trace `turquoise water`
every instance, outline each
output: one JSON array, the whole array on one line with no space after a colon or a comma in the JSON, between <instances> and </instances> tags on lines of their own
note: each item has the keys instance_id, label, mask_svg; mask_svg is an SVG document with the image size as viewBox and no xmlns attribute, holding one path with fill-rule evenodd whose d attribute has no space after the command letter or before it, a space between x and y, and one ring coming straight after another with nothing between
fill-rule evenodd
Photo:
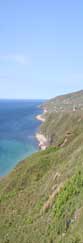
<instances>
[{"instance_id":1,"label":"turquoise water","mask_svg":"<svg viewBox=\"0 0 83 243\"><path fill-rule=\"evenodd\" d=\"M35 119L35 116L40 113L41 113L39 106L42 102L37 100L31 101L32 100L24 101L13 101L1 100L0 103L0 176L3 176L10 172L15 166L18 162L34 152L38 151L38 144L35 138L35 134L37 131L38 127L41 123Z\"/></svg>"}]
</instances>

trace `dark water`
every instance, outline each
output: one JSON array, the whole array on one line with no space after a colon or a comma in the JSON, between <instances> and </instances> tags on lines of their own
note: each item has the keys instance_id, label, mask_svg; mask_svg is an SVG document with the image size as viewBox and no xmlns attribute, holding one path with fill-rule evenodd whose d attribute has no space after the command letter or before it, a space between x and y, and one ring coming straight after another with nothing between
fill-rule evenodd
<instances>
[{"instance_id":1,"label":"dark water","mask_svg":"<svg viewBox=\"0 0 83 243\"><path fill-rule=\"evenodd\" d=\"M16 164L21 160L34 152L38 150L38 146L37 142L35 138L35 134L40 124L40 122L35 119L35 116L41 112L40 108L38 106L44 101L35 101L37 100L31 101L32 100L26 101L10 101L2 100L4 101L0 101L0 176L2 176L8 173L11 169L15 167Z\"/></svg>"}]
</instances>

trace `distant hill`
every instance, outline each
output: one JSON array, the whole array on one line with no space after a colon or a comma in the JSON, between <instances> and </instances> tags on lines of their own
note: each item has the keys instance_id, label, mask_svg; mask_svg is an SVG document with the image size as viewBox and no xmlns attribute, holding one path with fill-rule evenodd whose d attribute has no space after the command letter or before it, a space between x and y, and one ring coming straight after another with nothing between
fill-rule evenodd
<instances>
[{"instance_id":1,"label":"distant hill","mask_svg":"<svg viewBox=\"0 0 83 243\"><path fill-rule=\"evenodd\" d=\"M42 105L43 109L47 111L44 115L46 122L42 125L40 129L43 134L47 137L50 146L51 145L57 145L61 144L64 139L67 143L70 139L72 135L73 137L76 130L79 134L79 130L80 128L82 132L82 127L81 127L83 119L83 90L81 91L80 91L64 95L60 96L57 97L50 100L44 104Z\"/></svg>"},{"instance_id":2,"label":"distant hill","mask_svg":"<svg viewBox=\"0 0 83 243\"><path fill-rule=\"evenodd\" d=\"M44 108L45 106L45 110L46 108L49 112L56 111L54 112L65 111L71 111L80 110L78 109L83 110L83 90L76 92L60 96L58 96L50 100L43 105Z\"/></svg>"},{"instance_id":3,"label":"distant hill","mask_svg":"<svg viewBox=\"0 0 83 243\"><path fill-rule=\"evenodd\" d=\"M64 243L83 243L83 111L82 107L83 101L83 91L55 98L43 105L44 109L48 110L45 116L46 120L39 130L46 136L49 141L49 147L45 150L34 154L18 164L14 170L7 176L1 180L0 185L0 243ZM60 105L63 105L65 112L61 112ZM57 107L58 111L57 113L55 109L55 103ZM73 112L73 106L77 107Z\"/></svg>"}]
</instances>

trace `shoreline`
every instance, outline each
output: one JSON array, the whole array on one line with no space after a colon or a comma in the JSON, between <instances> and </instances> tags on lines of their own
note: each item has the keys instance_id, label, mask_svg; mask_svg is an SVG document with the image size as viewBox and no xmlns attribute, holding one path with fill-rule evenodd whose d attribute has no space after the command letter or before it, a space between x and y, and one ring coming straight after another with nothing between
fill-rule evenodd
<instances>
[{"instance_id":1,"label":"shoreline","mask_svg":"<svg viewBox=\"0 0 83 243\"><path fill-rule=\"evenodd\" d=\"M36 138L38 142L39 146L39 147L41 150L45 150L48 146L48 142L46 137L40 132L41 133L36 133ZM40 114L36 116L36 119L44 123L46 119L42 116L46 113L47 113L47 110L44 110L43 114Z\"/></svg>"},{"instance_id":2,"label":"shoreline","mask_svg":"<svg viewBox=\"0 0 83 243\"><path fill-rule=\"evenodd\" d=\"M40 150L45 150L47 147L47 140L44 135L40 133L36 133L35 135L35 139L38 141L38 145ZM4 175L0 175L0 183L4 177L5 178L9 173L11 173L14 169L14 167L15 169L17 165L22 161L26 159L26 157L29 157L31 155L28 155L23 158L18 160L18 161L11 170L10 170ZM45 110L43 114L39 114L39 115L36 116L36 119L42 122L45 122L45 117L44 119L43 115L44 114L47 112Z\"/></svg>"},{"instance_id":3,"label":"shoreline","mask_svg":"<svg viewBox=\"0 0 83 243\"><path fill-rule=\"evenodd\" d=\"M43 114L40 114L36 116L36 119L42 122L46 122L44 121L46 120L44 116L47 112L47 111L48 110L44 109Z\"/></svg>"},{"instance_id":4,"label":"shoreline","mask_svg":"<svg viewBox=\"0 0 83 243\"><path fill-rule=\"evenodd\" d=\"M42 122L45 122L45 117L44 119L43 115L39 114L41 115L37 115L36 118L38 120Z\"/></svg>"},{"instance_id":5,"label":"shoreline","mask_svg":"<svg viewBox=\"0 0 83 243\"><path fill-rule=\"evenodd\" d=\"M38 142L39 147L41 150L45 150L48 146L48 142L46 138L43 134L39 133L36 133L36 138Z\"/></svg>"}]
</instances>

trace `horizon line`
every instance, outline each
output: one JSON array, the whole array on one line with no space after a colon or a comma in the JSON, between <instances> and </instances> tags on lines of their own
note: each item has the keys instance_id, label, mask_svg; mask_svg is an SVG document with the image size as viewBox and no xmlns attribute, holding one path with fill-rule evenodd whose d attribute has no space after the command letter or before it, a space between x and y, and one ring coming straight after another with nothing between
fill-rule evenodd
<instances>
[{"instance_id":1,"label":"horizon line","mask_svg":"<svg viewBox=\"0 0 83 243\"><path fill-rule=\"evenodd\" d=\"M83 91L83 87L82 89L80 89L76 90L78 89L70 91L62 92L55 94L56 95L51 97L45 98L9 98L11 97L7 98L9 97L4 97L0 98L0 102L2 100L12 100L14 101L17 100L15 101L19 100L17 101L24 100L22 101L33 100L31 101L36 100L41 100L39 101L45 100L49 100L58 96L61 96L74 93Z\"/></svg>"}]
</instances>

